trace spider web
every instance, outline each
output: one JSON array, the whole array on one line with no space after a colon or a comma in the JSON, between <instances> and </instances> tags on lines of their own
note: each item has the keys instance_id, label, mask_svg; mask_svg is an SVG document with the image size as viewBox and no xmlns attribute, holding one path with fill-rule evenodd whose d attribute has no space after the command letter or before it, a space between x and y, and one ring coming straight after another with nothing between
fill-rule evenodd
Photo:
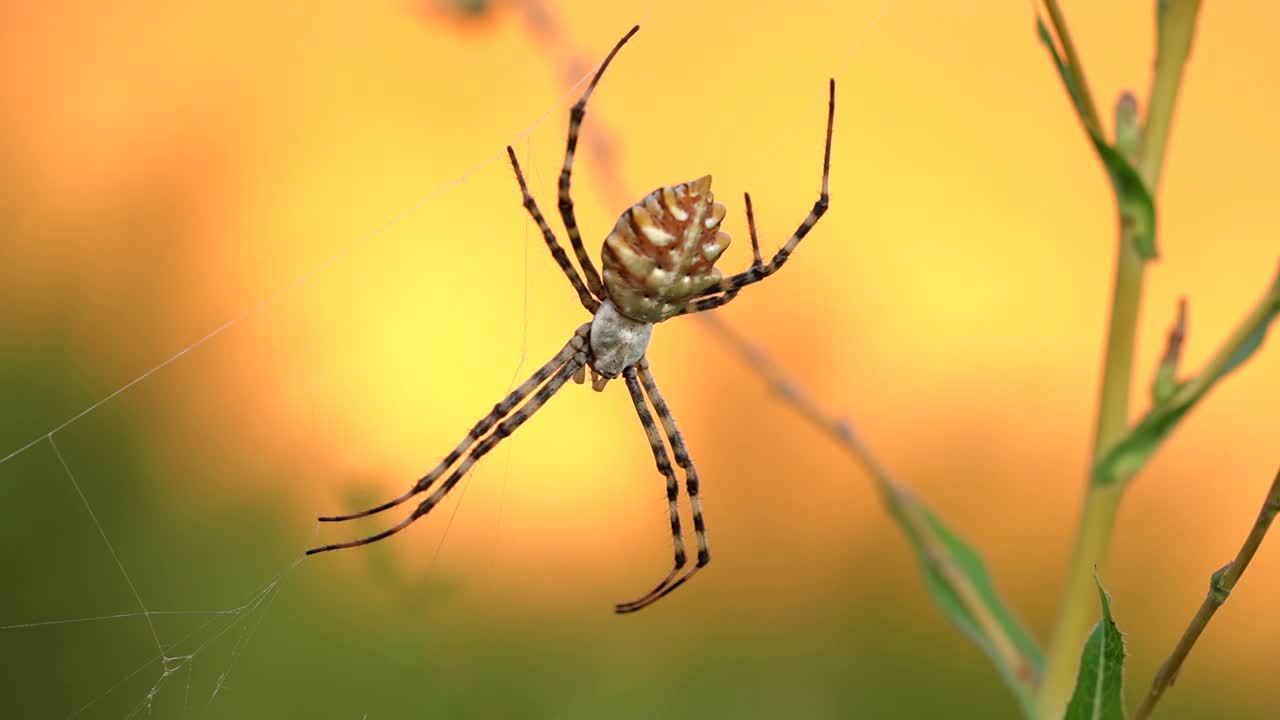
<instances>
[{"instance_id":1,"label":"spider web","mask_svg":"<svg viewBox=\"0 0 1280 720\"><path fill-rule=\"evenodd\" d=\"M7 698L0 701L0 713L6 716L125 717L197 717L234 711L218 704L236 685L237 674L269 673L273 657L254 657L251 669L242 669L255 637L275 625L274 644L290 637L287 620L270 612L283 595L317 591L297 581L303 555L278 551L289 543L249 501L235 500L197 519L189 494L144 488L145 478L160 476L173 457L149 457L137 437L166 430L146 427L131 399L141 403L169 393L181 403L189 365L214 356L232 330L262 333L290 320L288 313L307 303L309 288L349 269L375 246L397 236L407 223L482 173L505 173L502 142L493 142L493 152L304 269L133 378L48 425L49 429L0 451L0 516L6 525L6 567L24 584L7 589L0 621L0 646L11 671ZM536 131L553 148L562 141L562 113L580 91L584 75L510 140L519 149ZM523 250L525 277L515 296L522 309L519 349L508 390L527 372L529 308L529 231L526 223ZM830 73L837 76L892 5L884 0L839 55ZM184 572L181 587L173 587L165 563L209 563L207 577L194 581ZM62 377L76 377L74 352L57 346L39 360L63 369ZM554 152L533 154L521 153L532 181L545 188L538 169L555 164ZM634 20L674 23L676 10L647 4ZM376 549L369 560L394 583L406 583ZM499 519L506 502L511 459L509 445L500 480ZM235 472L244 468L229 460L190 480L199 485L222 471ZM27 681L34 687L59 689L55 698L24 697L20 683ZM26 388L37 399L42 391L72 397L84 388ZM59 657L56 667L23 666L24 657ZM470 482L458 489L445 531L465 498ZM427 600L449 592L431 583L418 589ZM313 528L303 547L313 546L319 528ZM443 533L431 554L433 564L445 539ZM290 473L297 469L268 468L263 481L275 471ZM221 548L215 557L205 556L211 543ZM169 546L172 552L154 553L157 544ZM168 607L155 597L173 599Z\"/></svg>"}]
</instances>

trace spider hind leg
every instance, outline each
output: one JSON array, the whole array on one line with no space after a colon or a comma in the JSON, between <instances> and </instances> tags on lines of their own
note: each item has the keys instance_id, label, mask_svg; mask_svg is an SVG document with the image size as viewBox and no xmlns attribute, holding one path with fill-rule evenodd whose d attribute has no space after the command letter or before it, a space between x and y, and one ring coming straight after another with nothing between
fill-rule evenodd
<instances>
[{"instance_id":1,"label":"spider hind leg","mask_svg":"<svg viewBox=\"0 0 1280 720\"><path fill-rule=\"evenodd\" d=\"M625 371L624 376L639 418L646 431L659 471L666 477L670 520L673 538L674 560L672 569L658 585L636 600L617 604L614 611L620 614L638 611L653 604L685 583L710 561L700 497L699 479L673 415L661 394L646 359L642 358L638 363ZM676 478L655 424L646 404L645 395L653 406L669 442L677 464L685 473L687 493L690 499L697 547L697 558L693 567L681 574L687 559L678 511Z\"/></svg>"},{"instance_id":2,"label":"spider hind leg","mask_svg":"<svg viewBox=\"0 0 1280 720\"><path fill-rule=\"evenodd\" d=\"M522 384L497 403L487 415L477 422L458 445L433 469L421 478L403 495L370 509L346 515L320 517L321 522L338 522L364 517L390 509L427 490L456 463L461 462L440 488L433 493L404 521L384 531L356 541L327 545L307 550L306 555L359 546L381 540L402 530L431 509L466 473L474 463L533 415L573 375L577 374L586 363L588 355L587 336L591 325L585 324L578 328L560 352L540 368ZM524 402L536 388L533 397Z\"/></svg>"}]
</instances>

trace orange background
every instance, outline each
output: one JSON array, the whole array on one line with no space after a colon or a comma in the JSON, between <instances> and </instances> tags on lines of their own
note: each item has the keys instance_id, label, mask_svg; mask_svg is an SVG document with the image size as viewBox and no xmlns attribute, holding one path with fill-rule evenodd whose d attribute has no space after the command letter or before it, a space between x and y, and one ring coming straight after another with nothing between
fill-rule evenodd
<instances>
[{"instance_id":1,"label":"orange background","mask_svg":"<svg viewBox=\"0 0 1280 720\"><path fill-rule=\"evenodd\" d=\"M6 424L2 457L246 311L243 319L57 435L75 470L91 476L99 456L74 452L127 413L145 425L145 452L172 513L270 507L287 558L317 537L310 518L401 492L506 391L549 357L586 317L525 216L502 146L514 144L544 210L552 215L569 103L561 59L537 43L520 7L501 5L474 21L433 5L402 3L13 3L0 10L0 171L8 237L0 245L3 346L18 356L57 329L78 377ZM721 316L759 342L831 411L848 417L897 474L985 554L1001 589L1042 640L1048 633L1086 474L1114 243L1112 198L1023 5L923 2L687 3L631 1L556 5L564 36L594 63L633 22L643 23L594 94L585 124L612 137L620 177L634 195L710 172L736 242L721 264L732 271L751 262L740 193L751 191L766 253L782 243L816 197L827 76L838 80L831 210L779 275L745 292ZM679 319L659 327L649 356L700 467L714 562L705 574L635 622L693 632L707 620L794 623L858 612L858 576L894 596L889 622L911 624L948 652L982 663L934 611L864 472L777 399L698 323ZM670 563L662 485L624 389L616 383L600 396L572 384L473 473L452 524L452 501L390 543L414 573L447 573L470 599L534 605L529 614L598 613L652 585ZM1179 295L1190 298L1191 329L1183 366L1197 368L1273 278L1280 248L1274 167L1280 164L1277 7L1263 2L1206 3L1160 189L1160 258L1148 275L1135 381L1136 416ZM1194 413L1131 488L1103 575L1130 643L1132 687L1143 687L1200 600L1209 574L1235 553L1280 458L1275 419L1280 357L1274 341ZM1272 602L1280 588L1280 554L1269 543L1197 649L1178 691L1205 678L1260 695L1280 634ZM1098 103L1107 108L1124 88L1145 96L1152 55L1152 3L1070 2L1065 6ZM581 151L574 179L579 219L593 254L623 206L607 203L597 156ZM358 552L307 561L318 586L346 587ZM143 576L159 606L177 581ZM323 542L345 539L370 526L321 529Z\"/></svg>"}]
</instances>

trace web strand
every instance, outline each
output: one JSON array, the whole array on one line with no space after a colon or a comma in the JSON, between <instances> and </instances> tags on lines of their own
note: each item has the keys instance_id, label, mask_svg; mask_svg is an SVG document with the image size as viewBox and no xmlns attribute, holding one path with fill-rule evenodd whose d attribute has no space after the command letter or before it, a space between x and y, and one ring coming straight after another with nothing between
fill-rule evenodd
<instances>
[{"instance_id":1,"label":"web strand","mask_svg":"<svg viewBox=\"0 0 1280 720\"><path fill-rule=\"evenodd\" d=\"M855 37L845 54L829 75L836 78L855 54L863 45L872 31L884 17L894 0L883 0L877 13L869 23L864 26Z\"/></svg>"},{"instance_id":2,"label":"web strand","mask_svg":"<svg viewBox=\"0 0 1280 720\"><path fill-rule=\"evenodd\" d=\"M163 646L151 616L138 590L96 515L53 437L51 432L47 437L50 445L53 450L67 477L71 482L103 541L135 598L158 650L164 658L164 663L167 670L169 663L169 658L165 656Z\"/></svg>"},{"instance_id":3,"label":"web strand","mask_svg":"<svg viewBox=\"0 0 1280 720\"><path fill-rule=\"evenodd\" d=\"M189 667L195 658L260 607L264 607L264 601L276 595L294 569L301 563L305 556L299 556L269 582L256 590L249 600L236 608L220 611L202 611L198 613L212 616L171 645L169 650L161 650L87 703L66 716L70 718L81 714L108 697L126 683L156 663L168 661L171 665L163 669L160 676L148 691L142 701L128 715L136 715L139 710L148 708L170 677L185 668L193 672ZM191 639L200 636L220 618L229 616L233 619L189 652L184 654L170 655L170 651L183 646ZM177 611L147 611L152 615L187 615L196 613ZM186 692L189 699L190 675ZM54 623L37 623L36 626ZM0 626L0 631L9 628Z\"/></svg>"}]
</instances>

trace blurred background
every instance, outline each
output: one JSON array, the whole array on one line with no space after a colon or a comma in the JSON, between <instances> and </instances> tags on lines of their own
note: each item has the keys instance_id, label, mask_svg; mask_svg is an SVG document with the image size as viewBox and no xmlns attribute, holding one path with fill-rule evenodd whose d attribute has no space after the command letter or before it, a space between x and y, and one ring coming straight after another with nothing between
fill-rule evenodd
<instances>
[{"instance_id":1,"label":"blurred background","mask_svg":"<svg viewBox=\"0 0 1280 720\"><path fill-rule=\"evenodd\" d=\"M1013 717L1017 709L986 659L933 608L908 549L858 466L789 408L697 321L661 325L649 357L699 466L714 562L690 584L642 614L615 618L611 605L647 590L671 563L663 484L622 386L597 394L572 384L481 463L441 508L389 542L298 561L303 548L365 535L400 516L320 528L313 519L396 496L436 462L503 393L547 359L586 317L525 214L502 147L514 144L544 210L552 213L572 84L635 22L643 25L594 94L574 180L579 219L593 254L620 211L653 188L712 172L736 242L721 264L733 270L751 262L740 193L751 190L766 253L784 242L818 192L827 76L839 81L831 211L780 275L742 295L721 317L760 344L834 413L849 418L894 471L984 553L1000 589L1042 642L1051 625L1086 475L1114 244L1112 197L1036 34L1028 6L913 0L784 3L582 2L135 2L4 3L0 25L0 458L0 497L0 715L7 717L546 717ZM1257 0L1204 8L1161 189L1161 258L1148 275L1135 385L1137 414L1179 296L1191 298L1186 367L1198 366L1272 280L1280 247L1274 168L1280 162L1277 7ZM1131 653L1128 693L1138 696L1202 599L1209 575L1235 554L1280 459L1274 411L1280 392L1280 348L1271 343L1192 415L1131 488L1103 575ZM1161 710L1170 718L1273 718L1280 549L1269 543L1206 634ZM1146 95L1153 44L1153 3L1064 2L1097 99L1108 107L1125 88ZM165 365L53 434L46 433L170 359Z\"/></svg>"}]
</instances>

